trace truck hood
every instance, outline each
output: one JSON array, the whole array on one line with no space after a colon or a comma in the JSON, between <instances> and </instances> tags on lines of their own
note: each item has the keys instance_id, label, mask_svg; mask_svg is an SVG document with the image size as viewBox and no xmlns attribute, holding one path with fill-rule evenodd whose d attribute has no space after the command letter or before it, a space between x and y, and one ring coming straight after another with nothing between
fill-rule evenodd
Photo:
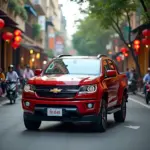
<instances>
[{"instance_id":1,"label":"truck hood","mask_svg":"<svg viewBox=\"0 0 150 150\"><path fill-rule=\"evenodd\" d=\"M81 75L70 75L67 74L63 75L46 75L38 77L35 77L28 81L30 82L27 83L38 85L78 85L91 84L95 84L99 82L99 80L98 76Z\"/></svg>"}]
</instances>

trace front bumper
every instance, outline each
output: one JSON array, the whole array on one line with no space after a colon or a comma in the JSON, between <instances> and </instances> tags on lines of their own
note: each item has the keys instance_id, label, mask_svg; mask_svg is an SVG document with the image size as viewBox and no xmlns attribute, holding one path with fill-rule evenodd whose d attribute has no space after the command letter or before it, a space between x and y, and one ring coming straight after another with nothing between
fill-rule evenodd
<instances>
[{"instance_id":1,"label":"front bumper","mask_svg":"<svg viewBox=\"0 0 150 150\"><path fill-rule=\"evenodd\" d=\"M41 100L25 99L23 97L22 101L22 105L24 110L24 117L32 120L36 120L51 121L68 121L66 122L73 121L79 121L77 122L84 121L92 122L90 121L96 121L100 110L100 101L96 100L75 100L73 101L69 100L65 101L61 100L57 101L56 100L50 101ZM62 116L60 117L55 117L47 116L47 109L49 108L61 108L62 110ZM88 104L92 102L93 106L92 108L88 108L87 104ZM28 107L25 106L25 102L28 102L26 101L30 102L30 106Z\"/></svg>"},{"instance_id":2,"label":"front bumper","mask_svg":"<svg viewBox=\"0 0 150 150\"><path fill-rule=\"evenodd\" d=\"M98 119L98 115L86 115L82 116L78 114L79 115L77 115L73 114L75 115L69 114L70 115L63 114L63 116L61 117L52 117L44 115L40 115L35 113L33 114L29 112L24 112L24 119L36 121L55 121L70 122L94 122L98 121L99 117Z\"/></svg>"}]
</instances>

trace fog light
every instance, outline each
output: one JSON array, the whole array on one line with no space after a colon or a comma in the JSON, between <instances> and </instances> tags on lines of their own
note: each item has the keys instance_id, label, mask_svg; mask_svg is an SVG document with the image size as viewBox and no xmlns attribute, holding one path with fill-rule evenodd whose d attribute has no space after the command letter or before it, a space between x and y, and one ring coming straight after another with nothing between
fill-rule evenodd
<instances>
[{"instance_id":1,"label":"fog light","mask_svg":"<svg viewBox=\"0 0 150 150\"><path fill-rule=\"evenodd\" d=\"M30 106L30 102L26 101L25 104L26 107L29 107Z\"/></svg>"},{"instance_id":2,"label":"fog light","mask_svg":"<svg viewBox=\"0 0 150 150\"><path fill-rule=\"evenodd\" d=\"M88 103L90 104L87 104L87 106L89 109L93 108L93 104L92 103Z\"/></svg>"}]
</instances>

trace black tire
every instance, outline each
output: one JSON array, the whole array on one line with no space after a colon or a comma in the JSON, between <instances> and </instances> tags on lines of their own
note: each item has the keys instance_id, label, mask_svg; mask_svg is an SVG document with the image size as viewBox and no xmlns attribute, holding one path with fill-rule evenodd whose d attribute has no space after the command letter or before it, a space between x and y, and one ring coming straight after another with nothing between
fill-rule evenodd
<instances>
[{"instance_id":1,"label":"black tire","mask_svg":"<svg viewBox=\"0 0 150 150\"><path fill-rule=\"evenodd\" d=\"M35 121L29 120L24 118L24 123L25 127L29 130L38 130L41 124L41 121Z\"/></svg>"},{"instance_id":2,"label":"black tire","mask_svg":"<svg viewBox=\"0 0 150 150\"><path fill-rule=\"evenodd\" d=\"M146 94L146 104L149 104L149 96L150 95Z\"/></svg>"},{"instance_id":3,"label":"black tire","mask_svg":"<svg viewBox=\"0 0 150 150\"><path fill-rule=\"evenodd\" d=\"M99 118L97 122L95 123L94 124L94 131L101 132L105 132L107 128L107 104L105 99L102 99L101 107L99 115Z\"/></svg>"},{"instance_id":4,"label":"black tire","mask_svg":"<svg viewBox=\"0 0 150 150\"><path fill-rule=\"evenodd\" d=\"M123 97L121 106L121 110L115 113L114 114L114 120L117 122L124 122L126 118L126 99L124 95Z\"/></svg>"}]
</instances>

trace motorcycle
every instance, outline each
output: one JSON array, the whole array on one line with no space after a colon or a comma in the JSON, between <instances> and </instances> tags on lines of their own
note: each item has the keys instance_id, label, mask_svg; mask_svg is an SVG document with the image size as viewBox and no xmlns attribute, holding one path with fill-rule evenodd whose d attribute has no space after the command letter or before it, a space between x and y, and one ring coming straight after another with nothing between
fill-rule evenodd
<instances>
[{"instance_id":1,"label":"motorcycle","mask_svg":"<svg viewBox=\"0 0 150 150\"><path fill-rule=\"evenodd\" d=\"M13 81L7 81L6 84L7 85L6 88L7 93L7 97L10 101L10 104L12 104L16 102L17 94L17 90L16 92L17 88L17 83L19 82Z\"/></svg>"},{"instance_id":2,"label":"motorcycle","mask_svg":"<svg viewBox=\"0 0 150 150\"><path fill-rule=\"evenodd\" d=\"M150 83L149 81L146 85L146 104L149 104L150 98Z\"/></svg>"},{"instance_id":3,"label":"motorcycle","mask_svg":"<svg viewBox=\"0 0 150 150\"><path fill-rule=\"evenodd\" d=\"M134 93L132 94L136 94L137 86L137 82L134 80L129 80L128 83L128 91Z\"/></svg>"}]
</instances>

